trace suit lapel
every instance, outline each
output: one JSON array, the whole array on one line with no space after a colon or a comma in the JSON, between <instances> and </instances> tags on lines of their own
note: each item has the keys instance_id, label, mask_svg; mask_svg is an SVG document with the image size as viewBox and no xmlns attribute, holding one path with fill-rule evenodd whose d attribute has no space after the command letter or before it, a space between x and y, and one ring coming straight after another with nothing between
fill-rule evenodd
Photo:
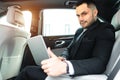
<instances>
[{"instance_id":1,"label":"suit lapel","mask_svg":"<svg viewBox=\"0 0 120 80\"><path fill-rule=\"evenodd\" d=\"M71 51L72 55L71 53L71 57L74 57L78 50L82 40L84 37L89 31L87 29L83 34L79 34L82 36L78 37L80 38L74 42L74 46Z\"/></svg>"}]
</instances>

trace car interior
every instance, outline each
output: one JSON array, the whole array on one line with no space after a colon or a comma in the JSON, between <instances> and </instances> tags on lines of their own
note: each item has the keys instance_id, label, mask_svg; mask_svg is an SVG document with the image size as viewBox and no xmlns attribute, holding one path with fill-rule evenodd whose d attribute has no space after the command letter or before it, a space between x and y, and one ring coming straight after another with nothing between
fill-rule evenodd
<instances>
[{"instance_id":1,"label":"car interior","mask_svg":"<svg viewBox=\"0 0 120 80\"><path fill-rule=\"evenodd\" d=\"M75 4L76 4L78 0L0 0L0 34L1 38L0 43L0 80L14 80L16 77L20 72L24 65L23 61L25 54L29 52L28 49L28 40L35 36L42 35L44 40L47 47L51 47L52 51L58 56L59 56L72 40L75 32L80 27L75 11ZM107 22L113 25L115 29L115 36L116 40L113 47L112 51L111 56L107 65L105 72L101 74L96 74L79 76L74 79L75 80L119 80L120 78L120 48L119 50L120 44L120 0L94 0L96 3L98 10L99 10L98 17L100 21ZM32 61L31 57L27 59L32 62ZM37 56L33 58L39 58L41 56ZM49 80L49 77L47 77L47 80ZM32 60L36 60L38 59L36 59ZM39 61L34 61L37 62ZM40 64L35 64L38 65Z\"/></svg>"}]
</instances>

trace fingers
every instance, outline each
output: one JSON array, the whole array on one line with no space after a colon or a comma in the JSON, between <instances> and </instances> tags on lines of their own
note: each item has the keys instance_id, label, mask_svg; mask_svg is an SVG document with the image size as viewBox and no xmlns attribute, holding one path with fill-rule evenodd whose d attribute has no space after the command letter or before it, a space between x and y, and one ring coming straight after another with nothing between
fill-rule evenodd
<instances>
[{"instance_id":1,"label":"fingers","mask_svg":"<svg viewBox=\"0 0 120 80\"><path fill-rule=\"evenodd\" d=\"M48 67L49 69L48 60L44 60L40 63L42 64L41 68L43 69L45 73L48 73Z\"/></svg>"},{"instance_id":2,"label":"fingers","mask_svg":"<svg viewBox=\"0 0 120 80\"><path fill-rule=\"evenodd\" d=\"M49 73L50 72L49 68L50 69L48 65L47 64L40 67L44 70L45 73Z\"/></svg>"},{"instance_id":3,"label":"fingers","mask_svg":"<svg viewBox=\"0 0 120 80\"><path fill-rule=\"evenodd\" d=\"M42 66L41 67L42 69L46 69L49 68L54 60L52 59L48 59L41 61L41 63Z\"/></svg>"},{"instance_id":4,"label":"fingers","mask_svg":"<svg viewBox=\"0 0 120 80\"><path fill-rule=\"evenodd\" d=\"M48 53L51 59L52 58L56 58L57 57L51 50L49 46L48 48Z\"/></svg>"},{"instance_id":5,"label":"fingers","mask_svg":"<svg viewBox=\"0 0 120 80\"><path fill-rule=\"evenodd\" d=\"M51 65L49 60L44 60L41 62L42 66L41 67L43 70L47 75L51 72L50 69L51 69L50 66Z\"/></svg>"},{"instance_id":6,"label":"fingers","mask_svg":"<svg viewBox=\"0 0 120 80\"><path fill-rule=\"evenodd\" d=\"M48 69L48 66L46 65L44 65L40 67L44 70Z\"/></svg>"},{"instance_id":7,"label":"fingers","mask_svg":"<svg viewBox=\"0 0 120 80\"><path fill-rule=\"evenodd\" d=\"M41 60L41 65L45 65L49 60L43 60L42 62Z\"/></svg>"},{"instance_id":8,"label":"fingers","mask_svg":"<svg viewBox=\"0 0 120 80\"><path fill-rule=\"evenodd\" d=\"M50 72L49 71L48 67L47 69L44 69L45 74L46 73Z\"/></svg>"}]
</instances>

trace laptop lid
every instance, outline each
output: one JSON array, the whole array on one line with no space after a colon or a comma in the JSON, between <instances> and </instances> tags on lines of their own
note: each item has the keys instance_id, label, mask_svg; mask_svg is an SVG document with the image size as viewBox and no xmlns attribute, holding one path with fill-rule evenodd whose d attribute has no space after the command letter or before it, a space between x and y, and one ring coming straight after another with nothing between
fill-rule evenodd
<instances>
[{"instance_id":1,"label":"laptop lid","mask_svg":"<svg viewBox=\"0 0 120 80\"><path fill-rule=\"evenodd\" d=\"M31 52L36 64L39 65L41 65L41 61L45 59L48 59L49 57L47 52L47 48L42 36L43 35L40 35L32 37L31 38L27 40L28 45L31 51Z\"/></svg>"}]
</instances>

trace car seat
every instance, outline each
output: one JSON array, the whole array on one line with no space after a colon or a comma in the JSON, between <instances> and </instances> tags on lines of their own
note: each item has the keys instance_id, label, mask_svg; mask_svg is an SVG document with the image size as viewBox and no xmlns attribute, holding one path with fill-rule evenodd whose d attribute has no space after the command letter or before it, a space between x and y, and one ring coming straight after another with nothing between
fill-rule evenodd
<instances>
[{"instance_id":1,"label":"car seat","mask_svg":"<svg viewBox=\"0 0 120 80\"><path fill-rule=\"evenodd\" d=\"M1 34L1 32L5 32L1 35L0 34L1 37L1 38L5 36L7 37L5 38L3 38L3 42L1 42L0 47L0 54L1 52L0 56L1 55L0 69L3 80L5 80L16 76L17 75L18 75L21 65L23 57L24 50L26 46L26 42L29 37L30 39L30 35L32 35L24 30L25 25L24 27L24 21L22 13L20 9L18 9L20 8L15 6L11 6L9 7L8 8L7 17L7 21L8 21L10 25L4 24L5 25L0 24L0 33Z\"/></svg>"}]
</instances>

